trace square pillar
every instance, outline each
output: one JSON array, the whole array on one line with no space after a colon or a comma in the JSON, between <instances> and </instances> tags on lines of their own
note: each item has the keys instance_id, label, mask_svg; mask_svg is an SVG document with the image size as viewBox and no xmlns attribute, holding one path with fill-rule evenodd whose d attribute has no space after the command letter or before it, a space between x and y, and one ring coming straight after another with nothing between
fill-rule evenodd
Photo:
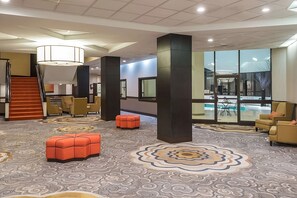
<instances>
[{"instance_id":1,"label":"square pillar","mask_svg":"<svg viewBox=\"0 0 297 198\"><path fill-rule=\"evenodd\" d=\"M120 57L113 57L107 56L101 58L101 119L107 121L111 120L115 120L116 115L120 115Z\"/></svg>"},{"instance_id":2,"label":"square pillar","mask_svg":"<svg viewBox=\"0 0 297 198\"><path fill-rule=\"evenodd\" d=\"M174 34L168 34L157 39L157 119L157 138L170 143L174 143L192 141L192 37L190 36Z\"/></svg>"},{"instance_id":3,"label":"square pillar","mask_svg":"<svg viewBox=\"0 0 297 198\"><path fill-rule=\"evenodd\" d=\"M78 98L85 97L89 98L89 66L85 66L85 65L83 66L78 66L77 69L77 88L76 92L75 97L80 97Z\"/></svg>"}]
</instances>

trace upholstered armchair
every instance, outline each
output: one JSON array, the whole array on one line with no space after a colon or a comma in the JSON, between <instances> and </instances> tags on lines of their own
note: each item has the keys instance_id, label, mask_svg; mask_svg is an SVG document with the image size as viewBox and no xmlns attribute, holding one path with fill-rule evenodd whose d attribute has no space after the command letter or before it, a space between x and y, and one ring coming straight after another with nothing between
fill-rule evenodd
<instances>
[{"instance_id":1,"label":"upholstered armchair","mask_svg":"<svg viewBox=\"0 0 297 198\"><path fill-rule=\"evenodd\" d=\"M75 117L77 115L87 116L87 98L73 98L73 102L71 106L70 107L70 113L72 117Z\"/></svg>"},{"instance_id":2,"label":"upholstered armchair","mask_svg":"<svg viewBox=\"0 0 297 198\"><path fill-rule=\"evenodd\" d=\"M47 114L50 115L62 115L62 108L60 107L56 104L52 104L50 100L50 97L46 97L47 109Z\"/></svg>"},{"instance_id":3,"label":"upholstered armchair","mask_svg":"<svg viewBox=\"0 0 297 198\"><path fill-rule=\"evenodd\" d=\"M295 124L291 124L293 123L289 121L278 121L276 126L272 126L269 132L269 139L271 147L273 142L277 142L293 144L297 144L297 126L295 122Z\"/></svg>"},{"instance_id":4,"label":"upholstered armchair","mask_svg":"<svg viewBox=\"0 0 297 198\"><path fill-rule=\"evenodd\" d=\"M272 108L271 106L272 112L271 114L260 114L259 119L256 119L255 124L255 128L257 132L259 128L260 129L261 129L269 131L271 127L272 126L276 125L277 121L287 121L292 120L294 105L293 103L285 102L274 102L276 101L272 102Z\"/></svg>"},{"instance_id":5,"label":"upholstered armchair","mask_svg":"<svg viewBox=\"0 0 297 198\"><path fill-rule=\"evenodd\" d=\"M62 96L62 111L65 112L70 113L70 106L72 105L73 101L73 96Z\"/></svg>"},{"instance_id":6,"label":"upholstered armchair","mask_svg":"<svg viewBox=\"0 0 297 198\"><path fill-rule=\"evenodd\" d=\"M100 112L101 104L101 97L97 96L95 96L94 99L94 103L88 103L88 113L93 112L98 113Z\"/></svg>"}]
</instances>

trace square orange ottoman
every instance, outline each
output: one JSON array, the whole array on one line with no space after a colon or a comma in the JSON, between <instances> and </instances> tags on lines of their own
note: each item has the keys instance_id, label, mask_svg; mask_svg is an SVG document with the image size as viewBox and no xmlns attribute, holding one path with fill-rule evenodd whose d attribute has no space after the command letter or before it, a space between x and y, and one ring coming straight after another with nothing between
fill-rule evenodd
<instances>
[{"instance_id":1,"label":"square orange ottoman","mask_svg":"<svg viewBox=\"0 0 297 198\"><path fill-rule=\"evenodd\" d=\"M46 141L46 157L48 161L63 161L73 159L85 159L90 156L99 155L100 153L100 147L101 137L99 133L81 133L79 134L66 134L62 136L54 136L50 138Z\"/></svg>"},{"instance_id":2,"label":"square orange ottoman","mask_svg":"<svg viewBox=\"0 0 297 198\"><path fill-rule=\"evenodd\" d=\"M116 127L124 129L130 129L139 128L140 126L140 116L138 115L117 115L116 118Z\"/></svg>"}]
</instances>

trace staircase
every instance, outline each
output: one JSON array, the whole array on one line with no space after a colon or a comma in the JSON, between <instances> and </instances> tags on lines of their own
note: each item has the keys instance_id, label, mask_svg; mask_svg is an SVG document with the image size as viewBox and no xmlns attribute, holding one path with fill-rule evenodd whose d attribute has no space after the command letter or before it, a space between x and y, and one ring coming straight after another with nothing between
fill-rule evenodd
<instances>
[{"instance_id":1,"label":"staircase","mask_svg":"<svg viewBox=\"0 0 297 198\"><path fill-rule=\"evenodd\" d=\"M42 119L43 117L43 113L42 106L37 78L35 77L11 77L11 98L9 110L9 120L23 120L38 119Z\"/></svg>"}]
</instances>

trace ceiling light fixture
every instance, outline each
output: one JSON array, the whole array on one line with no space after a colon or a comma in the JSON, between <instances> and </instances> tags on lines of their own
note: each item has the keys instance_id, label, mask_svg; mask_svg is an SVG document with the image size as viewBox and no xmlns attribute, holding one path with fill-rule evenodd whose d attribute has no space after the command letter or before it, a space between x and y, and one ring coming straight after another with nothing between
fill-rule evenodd
<instances>
[{"instance_id":1,"label":"ceiling light fixture","mask_svg":"<svg viewBox=\"0 0 297 198\"><path fill-rule=\"evenodd\" d=\"M205 12L206 8L205 10L205 7L201 7L203 6L199 7L198 6L197 11L198 13L202 13Z\"/></svg>"},{"instance_id":2,"label":"ceiling light fixture","mask_svg":"<svg viewBox=\"0 0 297 198\"><path fill-rule=\"evenodd\" d=\"M281 47L287 47L296 42L297 40L297 34L296 34L291 37L286 41L279 46Z\"/></svg>"},{"instance_id":3,"label":"ceiling light fixture","mask_svg":"<svg viewBox=\"0 0 297 198\"><path fill-rule=\"evenodd\" d=\"M209 37L208 42L213 42L214 41L211 37L210 39Z\"/></svg>"},{"instance_id":4,"label":"ceiling light fixture","mask_svg":"<svg viewBox=\"0 0 297 198\"><path fill-rule=\"evenodd\" d=\"M1 0L2 3L9 3L11 1L9 0Z\"/></svg>"},{"instance_id":5,"label":"ceiling light fixture","mask_svg":"<svg viewBox=\"0 0 297 198\"><path fill-rule=\"evenodd\" d=\"M297 0L295 0L295 2L294 0L288 8L288 10L292 11L297 12Z\"/></svg>"},{"instance_id":6,"label":"ceiling light fixture","mask_svg":"<svg viewBox=\"0 0 297 198\"><path fill-rule=\"evenodd\" d=\"M254 57L252 58L254 61L258 61L258 59Z\"/></svg>"},{"instance_id":7,"label":"ceiling light fixture","mask_svg":"<svg viewBox=\"0 0 297 198\"><path fill-rule=\"evenodd\" d=\"M126 60L121 61L124 63L126 63Z\"/></svg>"},{"instance_id":8,"label":"ceiling light fixture","mask_svg":"<svg viewBox=\"0 0 297 198\"><path fill-rule=\"evenodd\" d=\"M264 13L266 13L270 11L270 8L263 8L262 11Z\"/></svg>"},{"instance_id":9,"label":"ceiling light fixture","mask_svg":"<svg viewBox=\"0 0 297 198\"><path fill-rule=\"evenodd\" d=\"M83 49L79 47L70 46L54 45L46 45L38 47L37 48L37 60L38 64L45 65L66 66L78 66L83 64L84 62L84 49Z\"/></svg>"}]
</instances>

